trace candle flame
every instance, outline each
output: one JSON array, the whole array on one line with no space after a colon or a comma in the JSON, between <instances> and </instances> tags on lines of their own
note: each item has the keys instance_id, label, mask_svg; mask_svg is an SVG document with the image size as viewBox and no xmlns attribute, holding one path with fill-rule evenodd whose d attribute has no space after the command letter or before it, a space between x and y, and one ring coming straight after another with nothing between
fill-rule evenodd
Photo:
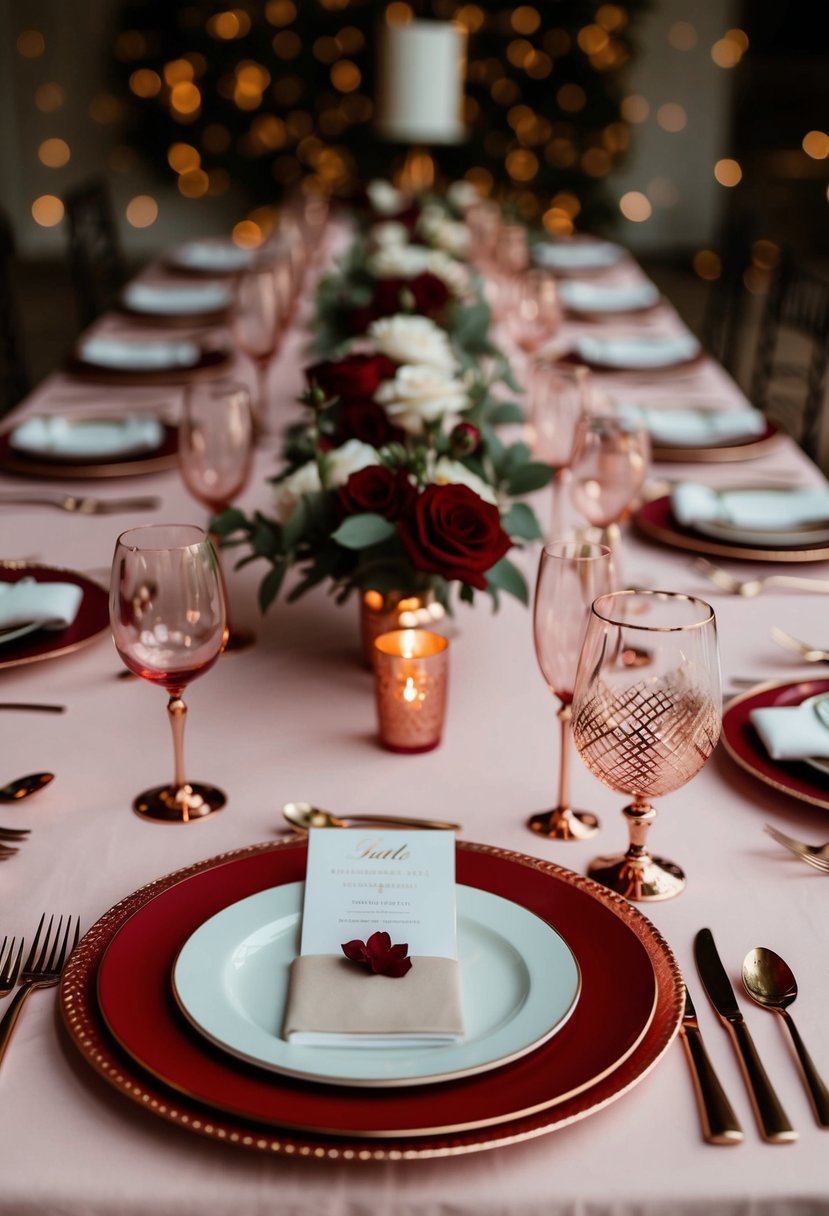
<instances>
[{"instance_id":1,"label":"candle flame","mask_svg":"<svg viewBox=\"0 0 829 1216\"><path fill-rule=\"evenodd\" d=\"M403 699L410 703L416 700L418 696L418 691L413 677L408 676L402 692Z\"/></svg>"}]
</instances>

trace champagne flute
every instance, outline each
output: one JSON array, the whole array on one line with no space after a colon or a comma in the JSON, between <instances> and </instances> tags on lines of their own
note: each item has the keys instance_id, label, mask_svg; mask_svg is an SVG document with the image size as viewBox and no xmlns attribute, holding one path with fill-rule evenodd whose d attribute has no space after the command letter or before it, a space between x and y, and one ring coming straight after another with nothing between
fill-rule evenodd
<instances>
[{"instance_id":1,"label":"champagne flute","mask_svg":"<svg viewBox=\"0 0 829 1216\"><path fill-rule=\"evenodd\" d=\"M186 486L192 495L216 516L228 509L247 484L251 472L255 431L249 392L244 386L223 380L194 382L189 385L185 394L178 440L179 466ZM253 644L256 638L252 631L231 625L228 608L226 650L242 650ZM212 533L210 537L218 557L221 572L220 543Z\"/></svg>"},{"instance_id":2,"label":"champagne flute","mask_svg":"<svg viewBox=\"0 0 829 1216\"><path fill-rule=\"evenodd\" d=\"M614 415L586 415L580 419L576 431L571 468L571 496L574 504L590 525L602 529L602 539L614 552L617 578L620 578L619 542L620 538L619 525L630 513L647 476L650 458L650 441L647 429Z\"/></svg>"},{"instance_id":3,"label":"champagne flute","mask_svg":"<svg viewBox=\"0 0 829 1216\"><path fill-rule=\"evenodd\" d=\"M609 592L613 585L612 554L606 546L590 542L567 541L546 545L541 555L535 594L533 619L535 650L539 666L550 690L562 702L557 712L560 725L561 743L558 800L554 809L532 816L527 825L535 832L548 838L562 840L581 840L591 836L599 826L597 817L592 813L571 808L569 798L569 757L573 691L581 646L585 635L592 602L599 596Z\"/></svg>"},{"instance_id":4,"label":"champagne flute","mask_svg":"<svg viewBox=\"0 0 829 1216\"><path fill-rule=\"evenodd\" d=\"M275 264L260 264L239 278L234 308L232 314L232 334L239 348L254 362L257 372L258 389L254 416L259 433L266 433L268 408L267 381L271 361L278 348L281 332L289 313L290 303L285 294L285 287L275 269L283 264L280 258Z\"/></svg>"},{"instance_id":5,"label":"champagne flute","mask_svg":"<svg viewBox=\"0 0 829 1216\"><path fill-rule=\"evenodd\" d=\"M166 688L174 751L174 783L153 788L138 795L132 806L136 813L153 821L184 822L207 816L225 805L226 795L215 786L187 782L184 771L183 740L187 708L181 696L186 686L211 668L221 652L226 628L225 599L215 551L204 531L194 525L149 525L124 532L117 540L113 559L110 593L110 621L116 648L125 665L136 675Z\"/></svg>"},{"instance_id":6,"label":"champagne flute","mask_svg":"<svg viewBox=\"0 0 829 1216\"><path fill-rule=\"evenodd\" d=\"M685 875L675 863L651 856L646 847L647 832L657 813L648 799L675 791L692 778L706 762L717 743L721 727L720 671L715 616L709 603L680 593L655 591L617 591L599 597L593 604L579 663L573 702L574 741L584 763L606 786L633 799L623 812L628 822L630 843L626 854L596 858L588 867L589 876L634 901L667 900L685 887ZM626 656L646 636L651 659L646 675L631 667Z\"/></svg>"},{"instance_id":7,"label":"champagne flute","mask_svg":"<svg viewBox=\"0 0 829 1216\"><path fill-rule=\"evenodd\" d=\"M566 366L542 357L532 364L528 378L530 402L530 424L534 456L554 467L550 535L563 538L569 531L565 521L571 467L578 428L581 421L590 411L592 396L591 373L586 366Z\"/></svg>"},{"instance_id":8,"label":"champagne flute","mask_svg":"<svg viewBox=\"0 0 829 1216\"><path fill-rule=\"evenodd\" d=\"M514 304L507 318L507 327L515 343L524 354L531 355L541 347L555 332L561 319L556 282L553 276L546 270L533 268L527 270L519 276L516 282Z\"/></svg>"}]
</instances>

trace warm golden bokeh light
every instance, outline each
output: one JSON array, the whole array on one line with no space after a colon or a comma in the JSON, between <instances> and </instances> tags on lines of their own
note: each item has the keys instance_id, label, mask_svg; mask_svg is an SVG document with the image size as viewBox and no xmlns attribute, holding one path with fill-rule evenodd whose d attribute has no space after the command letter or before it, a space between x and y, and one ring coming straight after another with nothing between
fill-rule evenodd
<instances>
[{"instance_id":1,"label":"warm golden bokeh light","mask_svg":"<svg viewBox=\"0 0 829 1216\"><path fill-rule=\"evenodd\" d=\"M201 156L197 149L191 145L183 142L177 142L169 147L167 155L168 164L176 173L181 174L199 168L201 163Z\"/></svg>"},{"instance_id":2,"label":"warm golden bokeh light","mask_svg":"<svg viewBox=\"0 0 829 1216\"><path fill-rule=\"evenodd\" d=\"M637 94L626 96L622 101L620 107L623 118L628 122L638 124L646 121L650 112L650 105L646 98Z\"/></svg>"},{"instance_id":3,"label":"warm golden bokeh light","mask_svg":"<svg viewBox=\"0 0 829 1216\"><path fill-rule=\"evenodd\" d=\"M53 227L60 223L64 215L64 205L60 198L48 194L37 197L32 204L31 211L33 218L38 225L45 227Z\"/></svg>"},{"instance_id":4,"label":"warm golden bokeh light","mask_svg":"<svg viewBox=\"0 0 829 1216\"><path fill-rule=\"evenodd\" d=\"M543 214L542 219L545 228L551 235L560 236L567 236L573 234L574 228L572 220L564 209L557 207L552 207Z\"/></svg>"},{"instance_id":5,"label":"warm golden bokeh light","mask_svg":"<svg viewBox=\"0 0 829 1216\"><path fill-rule=\"evenodd\" d=\"M296 4L291 0L267 0L265 8L266 21L275 26L282 26L290 24L297 16Z\"/></svg>"},{"instance_id":6,"label":"warm golden bokeh light","mask_svg":"<svg viewBox=\"0 0 829 1216\"><path fill-rule=\"evenodd\" d=\"M802 141L802 145L803 149L809 157L819 160L824 159L829 155L829 135L822 131L818 130L812 130L805 135Z\"/></svg>"},{"instance_id":7,"label":"warm golden bokeh light","mask_svg":"<svg viewBox=\"0 0 829 1216\"><path fill-rule=\"evenodd\" d=\"M512 27L517 33L527 35L535 33L541 25L541 16L536 8L526 5L521 5L513 10L510 20Z\"/></svg>"},{"instance_id":8,"label":"warm golden bokeh light","mask_svg":"<svg viewBox=\"0 0 829 1216\"><path fill-rule=\"evenodd\" d=\"M330 72L331 84L341 93L352 93L358 89L362 81L362 75L356 64L349 60L343 59L333 65Z\"/></svg>"},{"instance_id":9,"label":"warm golden bokeh light","mask_svg":"<svg viewBox=\"0 0 829 1216\"><path fill-rule=\"evenodd\" d=\"M560 108L569 113L575 113L584 108L587 99L584 89L579 85L572 83L561 85L556 94L556 99Z\"/></svg>"},{"instance_id":10,"label":"warm golden bokeh light","mask_svg":"<svg viewBox=\"0 0 829 1216\"><path fill-rule=\"evenodd\" d=\"M179 83L193 81L195 73L192 63L188 59L180 58L171 61L165 64L163 71L165 83L172 88L174 86Z\"/></svg>"},{"instance_id":11,"label":"warm golden bokeh light","mask_svg":"<svg viewBox=\"0 0 829 1216\"><path fill-rule=\"evenodd\" d=\"M156 220L158 216L158 204L152 196L146 195L139 195L132 198L127 205L125 212L127 221L133 228L145 228L151 226Z\"/></svg>"},{"instance_id":12,"label":"warm golden bokeh light","mask_svg":"<svg viewBox=\"0 0 829 1216\"><path fill-rule=\"evenodd\" d=\"M608 152L602 148L588 148L581 157L581 168L588 176L598 178L607 175L612 166L612 160Z\"/></svg>"},{"instance_id":13,"label":"warm golden bokeh light","mask_svg":"<svg viewBox=\"0 0 829 1216\"><path fill-rule=\"evenodd\" d=\"M551 208L562 211L571 219L575 219L581 210L581 204L578 198L572 193L565 191L561 191L556 194L551 201Z\"/></svg>"},{"instance_id":14,"label":"warm golden bokeh light","mask_svg":"<svg viewBox=\"0 0 829 1216\"><path fill-rule=\"evenodd\" d=\"M745 31L739 28L732 28L725 34L725 39L735 44L739 49L741 54L745 54L749 47L749 38Z\"/></svg>"},{"instance_id":15,"label":"warm golden bokeh light","mask_svg":"<svg viewBox=\"0 0 829 1216\"><path fill-rule=\"evenodd\" d=\"M625 192L619 201L619 208L624 217L633 222L644 222L652 216L652 207L650 201L643 193L636 191Z\"/></svg>"},{"instance_id":16,"label":"warm golden bokeh light","mask_svg":"<svg viewBox=\"0 0 829 1216\"><path fill-rule=\"evenodd\" d=\"M580 29L577 35L577 42L581 50L588 55L596 55L605 49L609 42L609 35L606 29L597 24L591 24Z\"/></svg>"},{"instance_id":17,"label":"warm golden bokeh light","mask_svg":"<svg viewBox=\"0 0 829 1216\"><path fill-rule=\"evenodd\" d=\"M401 25L410 23L414 18L414 13L412 7L407 3L399 2L396 1L389 4L385 11L385 20L388 25Z\"/></svg>"},{"instance_id":18,"label":"warm golden bokeh light","mask_svg":"<svg viewBox=\"0 0 829 1216\"><path fill-rule=\"evenodd\" d=\"M720 277L722 268L720 256L714 251L706 249L697 252L692 259L692 265L696 274L705 281L714 281Z\"/></svg>"},{"instance_id":19,"label":"warm golden bokeh light","mask_svg":"<svg viewBox=\"0 0 829 1216\"><path fill-rule=\"evenodd\" d=\"M525 182L532 180L538 174L539 164L537 156L531 151L524 149L514 149L507 154L505 164L508 173L514 181Z\"/></svg>"},{"instance_id":20,"label":"warm golden bokeh light","mask_svg":"<svg viewBox=\"0 0 829 1216\"><path fill-rule=\"evenodd\" d=\"M39 30L27 29L19 34L16 41L16 50L23 58L34 59L43 55L46 46L43 34Z\"/></svg>"},{"instance_id":21,"label":"warm golden bokeh light","mask_svg":"<svg viewBox=\"0 0 829 1216\"><path fill-rule=\"evenodd\" d=\"M62 107L66 99L65 91L59 84L52 82L47 82L37 88L34 95L35 105L38 110L44 113L53 112Z\"/></svg>"},{"instance_id":22,"label":"warm golden bokeh light","mask_svg":"<svg viewBox=\"0 0 829 1216\"><path fill-rule=\"evenodd\" d=\"M714 177L720 185L727 187L734 187L738 185L742 178L742 169L740 165L736 160L729 158L723 158L716 162L714 169Z\"/></svg>"},{"instance_id":23,"label":"warm golden bokeh light","mask_svg":"<svg viewBox=\"0 0 829 1216\"><path fill-rule=\"evenodd\" d=\"M453 18L455 22L461 25L471 33L476 32L483 27L486 17L484 12L477 4L465 4L455 11Z\"/></svg>"},{"instance_id":24,"label":"warm golden bokeh light","mask_svg":"<svg viewBox=\"0 0 829 1216\"><path fill-rule=\"evenodd\" d=\"M233 242L239 247L247 249L253 249L258 247L263 243L264 235L260 226L249 218L236 224L233 229L231 234Z\"/></svg>"},{"instance_id":25,"label":"warm golden bokeh light","mask_svg":"<svg viewBox=\"0 0 829 1216\"><path fill-rule=\"evenodd\" d=\"M714 43L711 49L711 58L717 66L726 69L735 67L743 56L739 44L729 38L723 38Z\"/></svg>"},{"instance_id":26,"label":"warm golden bokeh light","mask_svg":"<svg viewBox=\"0 0 829 1216\"><path fill-rule=\"evenodd\" d=\"M186 171L179 176L177 184L179 192L186 198L194 199L202 197L207 193L210 183L208 175L201 168Z\"/></svg>"},{"instance_id":27,"label":"warm golden bokeh light","mask_svg":"<svg viewBox=\"0 0 829 1216\"><path fill-rule=\"evenodd\" d=\"M42 164L49 168L55 169L64 167L70 160L71 152L69 145L65 140L58 138L49 138L41 142L38 149L38 158Z\"/></svg>"},{"instance_id":28,"label":"warm golden bokeh light","mask_svg":"<svg viewBox=\"0 0 829 1216\"><path fill-rule=\"evenodd\" d=\"M199 111L201 104L201 93L197 86L191 82L184 81L174 85L170 93L170 105L178 114L187 116L194 115Z\"/></svg>"},{"instance_id":29,"label":"warm golden bokeh light","mask_svg":"<svg viewBox=\"0 0 829 1216\"><path fill-rule=\"evenodd\" d=\"M694 48L698 41L698 35L694 26L688 21L681 20L673 23L668 32L667 38L669 45L678 50L688 51Z\"/></svg>"},{"instance_id":30,"label":"warm golden bokeh light","mask_svg":"<svg viewBox=\"0 0 829 1216\"><path fill-rule=\"evenodd\" d=\"M659 126L668 133L676 133L684 129L687 124L687 114L683 106L677 103L669 102L659 106L656 113L656 119Z\"/></svg>"},{"instance_id":31,"label":"warm golden bokeh light","mask_svg":"<svg viewBox=\"0 0 829 1216\"><path fill-rule=\"evenodd\" d=\"M136 96L143 98L154 97L160 93L162 86L162 79L154 70L142 68L133 72L129 79L129 87Z\"/></svg>"},{"instance_id":32,"label":"warm golden bokeh light","mask_svg":"<svg viewBox=\"0 0 829 1216\"><path fill-rule=\"evenodd\" d=\"M207 22L207 30L215 38L220 40L229 41L244 37L251 29L251 20L247 12L242 9L234 9L220 12L213 15Z\"/></svg>"},{"instance_id":33,"label":"warm golden bokeh light","mask_svg":"<svg viewBox=\"0 0 829 1216\"><path fill-rule=\"evenodd\" d=\"M628 15L625 9L620 6L613 4L603 4L599 6L596 15L596 20L599 25L610 31L614 31L624 28L628 21Z\"/></svg>"}]
</instances>

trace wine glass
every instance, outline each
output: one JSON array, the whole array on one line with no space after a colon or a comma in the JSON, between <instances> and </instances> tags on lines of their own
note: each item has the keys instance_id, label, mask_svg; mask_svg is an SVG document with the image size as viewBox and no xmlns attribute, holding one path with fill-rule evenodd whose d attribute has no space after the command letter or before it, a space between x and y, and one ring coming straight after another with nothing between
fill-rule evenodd
<instances>
[{"instance_id":1,"label":"wine glass","mask_svg":"<svg viewBox=\"0 0 829 1216\"><path fill-rule=\"evenodd\" d=\"M256 365L258 386L254 417L259 433L267 431L267 382L270 363L278 348L283 326L289 315L290 301L286 296L286 287L278 268L284 266L281 258L275 262L259 265L239 278L232 316L232 332L237 345Z\"/></svg>"},{"instance_id":2,"label":"wine glass","mask_svg":"<svg viewBox=\"0 0 829 1216\"><path fill-rule=\"evenodd\" d=\"M562 538L568 530L565 523L566 505L577 430L582 418L590 412L592 398L591 374L587 366L568 366L543 358L533 362L528 379L530 406L530 423L534 457L553 466L554 470L551 522L551 535Z\"/></svg>"},{"instance_id":3,"label":"wine glass","mask_svg":"<svg viewBox=\"0 0 829 1216\"><path fill-rule=\"evenodd\" d=\"M178 439L179 466L186 486L192 495L216 516L227 510L249 480L252 463L255 430L249 392L244 386L222 380L195 382L188 386L185 396ZM255 636L251 630L232 626L228 612L226 650L241 650L253 644ZM211 539L220 561L220 546L217 538L211 534Z\"/></svg>"},{"instance_id":4,"label":"wine glass","mask_svg":"<svg viewBox=\"0 0 829 1216\"><path fill-rule=\"evenodd\" d=\"M147 790L134 799L133 808L137 814L155 821L184 822L207 816L225 805L226 796L218 787L187 782L184 771L183 740L187 708L181 696L186 686L211 668L221 652L225 634L226 612L222 582L215 551L204 531L194 525L149 525L124 532L117 540L113 559L110 592L110 621L116 648L125 665L135 674L166 689L174 749L174 783Z\"/></svg>"},{"instance_id":5,"label":"wine glass","mask_svg":"<svg viewBox=\"0 0 829 1216\"><path fill-rule=\"evenodd\" d=\"M507 327L515 343L525 354L530 355L537 350L554 334L560 322L561 315L555 278L546 270L533 268L527 270L517 278L514 291L513 305L507 317Z\"/></svg>"},{"instance_id":6,"label":"wine glass","mask_svg":"<svg viewBox=\"0 0 829 1216\"><path fill-rule=\"evenodd\" d=\"M602 539L614 552L617 575L620 579L619 540L619 524L629 515L647 476L650 458L650 440L646 428L614 415L595 415L585 414L577 424L571 467L571 496L574 504L590 525L602 529Z\"/></svg>"},{"instance_id":7,"label":"wine glass","mask_svg":"<svg viewBox=\"0 0 829 1216\"><path fill-rule=\"evenodd\" d=\"M569 757L572 698L580 650L586 630L592 601L610 591L613 585L612 554L606 546L590 542L567 541L549 544L542 550L535 593L533 625L536 656L542 673L551 691L562 702L557 712L561 730L561 750L558 801L554 809L532 816L527 825L537 833L557 840L580 840L591 836L598 829L598 820L593 813L571 809L569 798Z\"/></svg>"},{"instance_id":8,"label":"wine glass","mask_svg":"<svg viewBox=\"0 0 829 1216\"><path fill-rule=\"evenodd\" d=\"M644 844L656 812L649 800L680 788L702 768L718 742L721 726L720 672L715 615L710 605L697 597L662 591L617 591L599 597L593 605L578 668L573 703L574 743L586 766L608 787L633 799L623 812L628 821L630 843L626 854L596 858L587 869L591 877L632 900L649 901L668 899L685 887L684 873L675 863L651 856ZM629 664L627 655L645 637L652 658L645 674Z\"/></svg>"}]
</instances>

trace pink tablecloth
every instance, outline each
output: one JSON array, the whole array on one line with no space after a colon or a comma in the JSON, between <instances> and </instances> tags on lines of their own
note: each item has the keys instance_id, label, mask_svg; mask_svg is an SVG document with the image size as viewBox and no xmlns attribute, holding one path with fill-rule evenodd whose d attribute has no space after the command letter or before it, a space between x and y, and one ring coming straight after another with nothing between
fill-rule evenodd
<instances>
[{"instance_id":1,"label":"pink tablecloth","mask_svg":"<svg viewBox=\"0 0 829 1216\"><path fill-rule=\"evenodd\" d=\"M829 1076L829 973L825 965L827 879L780 851L762 831L764 821L816 840L829 834L826 814L781 796L740 772L720 749L696 780L661 802L653 844L686 867L690 884L681 898L645 909L671 944L695 994L707 1046L746 1130L745 1144L727 1151L702 1144L686 1062L678 1043L649 1078L616 1104L570 1129L510 1148L442 1162L354 1167L270 1159L208 1143L153 1119L101 1084L56 1032L54 992L33 994L0 1073L1 1213L73 1216L297 1215L483 1216L498 1213L829 1213L825 1134L816 1127L781 1028L772 1016L754 1008L744 1009L766 1066L801 1136L794 1147L772 1148L760 1143L733 1053L697 981L690 947L697 928L710 925L733 978L748 948L768 944L787 958L802 982L797 1022L818 1063ZM69 707L65 716L3 715L4 777L50 768L58 777L36 800L3 811L0 821L34 829L18 857L2 868L1 932L30 932L42 910L77 911L86 927L124 895L160 874L246 843L279 837L283 802L301 798L342 812L394 810L463 820L465 837L533 853L581 870L593 854L623 846L620 800L574 763L574 802L600 812L604 829L592 843L562 845L540 842L523 827L526 817L550 803L557 778L557 734L554 705L536 669L528 611L510 600L493 616L486 603L457 609L445 744L429 756L400 757L377 748L370 677L356 662L356 608L336 608L321 591L259 620L254 595L262 569L254 566L229 577L235 617L259 631L257 648L225 659L189 692L188 767L193 776L216 782L230 793L226 812L186 828L148 825L129 812L134 793L169 776L171 760L163 694L147 685L114 679L120 665L108 638L66 659L0 672L0 700L56 701ZM706 595L717 606L725 676L759 679L810 673L768 637L772 623L827 645L825 598L785 591L746 601L719 594L692 569L692 556L644 544L631 536L625 542L629 581ZM106 574L116 536L124 527L154 519L204 522L172 471L131 482L83 484L90 493L158 493L164 504L155 515L76 518L41 507L0 507L1 553ZM22 409L161 403L175 414L180 391L94 389L58 374L38 388ZM664 467L655 473L698 477L716 485L756 482L773 473L805 482L821 478L790 442L747 465ZM299 384L301 335L294 332L272 372L273 422L288 420ZM267 474L275 468L275 444L262 450L243 507L268 506ZM693 394L735 398L737 390L718 368L706 364L693 383ZM522 561L530 578L538 555L530 551ZM805 571L829 578L825 564ZM3 489L25 484L3 477Z\"/></svg>"}]
</instances>

